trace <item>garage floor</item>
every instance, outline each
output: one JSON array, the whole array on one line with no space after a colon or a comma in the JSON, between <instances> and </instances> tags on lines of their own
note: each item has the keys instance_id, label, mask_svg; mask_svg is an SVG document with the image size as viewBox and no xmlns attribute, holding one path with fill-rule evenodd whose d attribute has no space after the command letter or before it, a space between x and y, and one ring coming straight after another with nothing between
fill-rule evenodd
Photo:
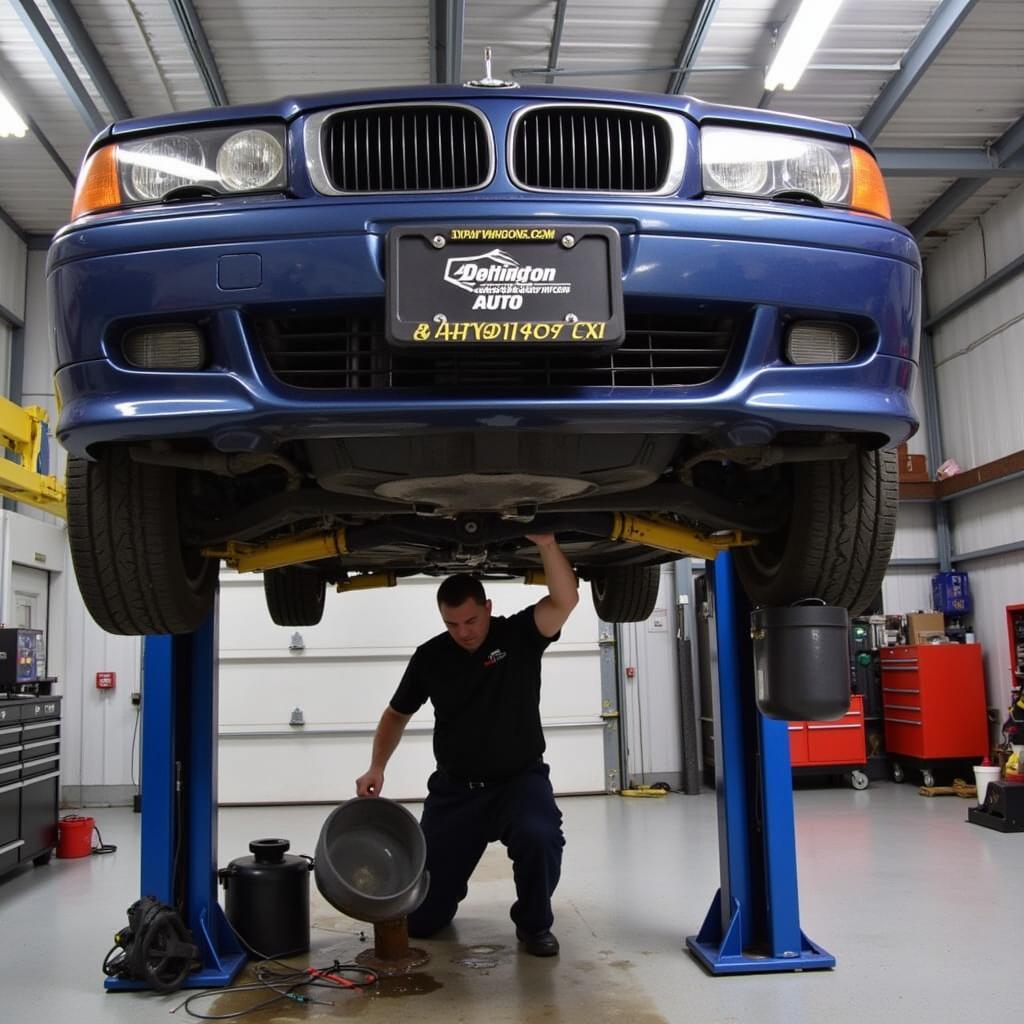
<instances>
[{"instance_id":1,"label":"garage floor","mask_svg":"<svg viewBox=\"0 0 1024 1024\"><path fill-rule=\"evenodd\" d=\"M512 1022L625 1022L855 1022L981 1020L1006 1012L1020 961L1019 867L1024 836L1003 835L963 823L968 803L955 797L926 799L910 786L876 782L864 793L835 787L796 793L802 924L807 935L838 957L834 972L713 978L682 950L685 936L697 930L718 885L715 795L644 800L582 796L562 800L568 842L562 883L555 897L556 928L563 950L557 959L537 960L518 952L507 913L513 891L509 862L500 846L489 848L449 939L415 943L429 950L432 961L413 979L391 980L379 994L327 993L334 1006L285 1004L241 1018L253 1022L354 1019L365 1021ZM0 882L0 934L4 935L2 1019L13 1024L37 1020L74 1020L80 1024L164 1021L185 995L104 994L99 965L137 892L139 818L122 809L93 809L105 841L119 844L118 853L19 871ZM220 815L220 865L246 853L249 840L272 835L291 839L293 853L312 853L327 807L227 808ZM341 917L321 900L314 887L312 963L350 959L364 948L368 927ZM255 997L221 992L200 1008L207 1014L227 1014L247 1006ZM182 1008L170 1020L192 1020Z\"/></svg>"}]
</instances>

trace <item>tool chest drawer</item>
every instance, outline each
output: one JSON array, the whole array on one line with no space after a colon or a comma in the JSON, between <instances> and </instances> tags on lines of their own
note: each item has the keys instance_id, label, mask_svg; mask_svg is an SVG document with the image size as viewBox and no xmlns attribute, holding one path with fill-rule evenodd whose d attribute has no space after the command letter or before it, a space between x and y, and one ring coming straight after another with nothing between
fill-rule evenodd
<instances>
[{"instance_id":1,"label":"tool chest drawer","mask_svg":"<svg viewBox=\"0 0 1024 1024\"><path fill-rule=\"evenodd\" d=\"M792 767L866 764L866 750L862 694L851 695L850 709L842 718L834 721L817 722L790 722L788 726Z\"/></svg>"}]
</instances>

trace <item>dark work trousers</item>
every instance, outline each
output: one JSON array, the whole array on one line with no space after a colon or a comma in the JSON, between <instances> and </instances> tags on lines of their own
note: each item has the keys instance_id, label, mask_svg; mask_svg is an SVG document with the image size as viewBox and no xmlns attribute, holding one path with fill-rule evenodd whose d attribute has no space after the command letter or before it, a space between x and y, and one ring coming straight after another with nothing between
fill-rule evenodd
<instances>
[{"instance_id":1,"label":"dark work trousers","mask_svg":"<svg viewBox=\"0 0 1024 1024\"><path fill-rule=\"evenodd\" d=\"M561 827L562 816L555 802L546 764L538 763L507 782L475 788L435 771L430 778L421 823L426 841L426 869L431 874L425 902L407 918L410 937L426 938L450 923L460 901L466 896L468 881L489 842L500 840L507 848L512 864L517 897L509 913L516 926L529 934L550 929L553 921L551 898L559 879L564 838Z\"/></svg>"}]
</instances>

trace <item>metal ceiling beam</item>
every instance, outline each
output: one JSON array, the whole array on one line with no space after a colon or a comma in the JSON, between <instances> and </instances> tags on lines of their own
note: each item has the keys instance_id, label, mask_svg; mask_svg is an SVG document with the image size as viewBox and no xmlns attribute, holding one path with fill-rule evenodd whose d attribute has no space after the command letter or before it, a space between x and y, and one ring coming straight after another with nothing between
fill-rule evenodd
<instances>
[{"instance_id":1,"label":"metal ceiling beam","mask_svg":"<svg viewBox=\"0 0 1024 1024\"><path fill-rule=\"evenodd\" d=\"M548 68L552 70L557 69L562 36L566 17L568 0L558 0L552 28L552 35L549 53ZM554 78L553 74L548 74L545 79L547 84L554 84Z\"/></svg>"},{"instance_id":2,"label":"metal ceiling beam","mask_svg":"<svg viewBox=\"0 0 1024 1024\"><path fill-rule=\"evenodd\" d=\"M33 0L10 0L12 6L20 18L42 54L47 61L67 95L93 134L97 134L105 127L107 120L99 111L59 43L48 23Z\"/></svg>"},{"instance_id":3,"label":"metal ceiling beam","mask_svg":"<svg viewBox=\"0 0 1024 1024\"><path fill-rule=\"evenodd\" d=\"M691 21L677 56L675 67L670 75L665 93L676 95L684 91L689 75L702 47L720 0L702 0Z\"/></svg>"},{"instance_id":4,"label":"metal ceiling beam","mask_svg":"<svg viewBox=\"0 0 1024 1024\"><path fill-rule=\"evenodd\" d=\"M447 82L455 84L461 83L462 78L462 56L464 36L465 10L465 0L448 0L447 7L447 42L446 46L447 64Z\"/></svg>"},{"instance_id":5,"label":"metal ceiling beam","mask_svg":"<svg viewBox=\"0 0 1024 1024\"><path fill-rule=\"evenodd\" d=\"M976 148L915 148L883 147L875 150L881 168L887 177L927 177L958 178L1011 178L1024 176L1024 162L1017 160L1001 167L992 151Z\"/></svg>"},{"instance_id":6,"label":"metal ceiling beam","mask_svg":"<svg viewBox=\"0 0 1024 1024\"><path fill-rule=\"evenodd\" d=\"M90 37L86 28L70 0L48 0L48 6L95 86L107 108L116 119L130 118L132 114L128 105L120 91L100 53Z\"/></svg>"},{"instance_id":7,"label":"metal ceiling beam","mask_svg":"<svg viewBox=\"0 0 1024 1024\"><path fill-rule=\"evenodd\" d=\"M465 0L432 0L430 7L430 58L431 80L434 84L459 83L461 79Z\"/></svg>"},{"instance_id":8,"label":"metal ceiling beam","mask_svg":"<svg viewBox=\"0 0 1024 1024\"><path fill-rule=\"evenodd\" d=\"M920 239L936 228L986 183L985 179L961 177L930 205L909 225L909 229L916 238ZM1020 117L990 148L999 168L1011 167L1024 148L1024 117Z\"/></svg>"},{"instance_id":9,"label":"metal ceiling beam","mask_svg":"<svg viewBox=\"0 0 1024 1024\"><path fill-rule=\"evenodd\" d=\"M900 71L889 80L860 124L858 129L870 140L875 139L924 74L976 4L978 0L943 0L903 58Z\"/></svg>"},{"instance_id":10,"label":"metal ceiling beam","mask_svg":"<svg viewBox=\"0 0 1024 1024\"><path fill-rule=\"evenodd\" d=\"M228 105L229 100L206 34L192 0L168 0L174 14L197 71L202 79L211 103L216 106Z\"/></svg>"}]
</instances>

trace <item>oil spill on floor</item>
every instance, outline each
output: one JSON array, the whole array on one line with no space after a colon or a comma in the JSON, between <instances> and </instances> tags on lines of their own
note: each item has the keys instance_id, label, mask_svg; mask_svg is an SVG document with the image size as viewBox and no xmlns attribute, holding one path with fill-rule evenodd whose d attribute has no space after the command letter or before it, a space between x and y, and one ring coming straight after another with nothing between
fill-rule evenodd
<instances>
[{"instance_id":1,"label":"oil spill on floor","mask_svg":"<svg viewBox=\"0 0 1024 1024\"><path fill-rule=\"evenodd\" d=\"M413 973L405 975L400 975L380 978L377 985L367 993L373 998L392 998L406 996L422 995L434 992L442 988L442 984L431 976L423 973Z\"/></svg>"},{"instance_id":2,"label":"oil spill on floor","mask_svg":"<svg viewBox=\"0 0 1024 1024\"><path fill-rule=\"evenodd\" d=\"M507 948L499 945L478 945L468 947L463 955L452 956L451 962L457 965L475 970L488 970L497 966L499 961L499 955Z\"/></svg>"},{"instance_id":3,"label":"oil spill on floor","mask_svg":"<svg viewBox=\"0 0 1024 1024\"><path fill-rule=\"evenodd\" d=\"M492 922L474 918L457 928L457 939L419 941L432 958L424 968L408 974L381 978L376 985L361 992L308 987L301 991L331 1005L281 1000L237 1018L245 1024L268 1024L359 1020L368 1024L393 1024L400 1014L421 1024L591 1024L666 1024L635 973L636 965L619 951L593 948L581 933L562 932L562 956L553 959L527 956L517 946L494 941ZM365 945L357 935L314 934L312 953L288 961L299 969L308 964L350 963ZM222 1015L246 1010L268 999L270 992L229 990L203 1001L196 1008L204 1014ZM241 974L238 984L255 981L252 964ZM174 1019L190 1020L182 1011Z\"/></svg>"}]
</instances>

